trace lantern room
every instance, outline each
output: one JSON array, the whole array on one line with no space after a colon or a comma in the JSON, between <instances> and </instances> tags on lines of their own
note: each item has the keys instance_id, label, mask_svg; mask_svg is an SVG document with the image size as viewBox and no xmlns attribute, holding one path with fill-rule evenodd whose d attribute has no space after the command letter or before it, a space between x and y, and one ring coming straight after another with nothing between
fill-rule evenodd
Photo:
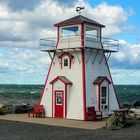
<instances>
[{"instance_id":1,"label":"lantern room","mask_svg":"<svg viewBox=\"0 0 140 140\"><path fill-rule=\"evenodd\" d=\"M96 49L104 51L108 53L109 52L117 52L118 50L118 40L114 40L109 38L102 37L102 28L106 27L105 26L93 20L88 18L81 15L79 15L63 21L53 25L56 27L57 27L57 37L48 38L42 39L40 39L40 50L50 52L50 51L54 52L56 49L56 45L57 47L57 52L58 50L69 49L79 48L83 47L89 49Z\"/></svg>"},{"instance_id":2,"label":"lantern room","mask_svg":"<svg viewBox=\"0 0 140 140\"><path fill-rule=\"evenodd\" d=\"M58 23L53 26L56 26L58 29L58 38L60 42L64 43L64 46L70 47L74 47L79 46L79 43L84 42L86 43L82 45L84 46L93 47L91 46L97 47L101 40L101 29L105 26L93 20L87 18L81 15L78 15L78 16L71 18L62 22ZM73 40L73 41L78 43L74 44L76 43L69 43ZM75 44L77 46L72 46Z\"/></svg>"}]
</instances>

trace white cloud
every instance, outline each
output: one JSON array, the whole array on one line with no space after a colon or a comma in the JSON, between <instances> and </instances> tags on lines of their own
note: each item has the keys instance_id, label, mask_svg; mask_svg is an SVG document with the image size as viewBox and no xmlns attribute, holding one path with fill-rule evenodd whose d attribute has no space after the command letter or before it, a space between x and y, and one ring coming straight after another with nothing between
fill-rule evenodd
<instances>
[{"instance_id":1,"label":"white cloud","mask_svg":"<svg viewBox=\"0 0 140 140\"><path fill-rule=\"evenodd\" d=\"M9 49L7 52L6 49L3 53L4 57L5 57L4 61L0 62L0 70L4 71L8 71L10 73L8 74L21 73L27 73L32 71L33 72L40 72L47 67L50 62L50 58L46 56L46 53L43 53L38 50L22 49L23 50L15 48L17 49L12 48L14 49ZM0 59L3 59L3 55L2 57L1 56Z\"/></svg>"},{"instance_id":2,"label":"white cloud","mask_svg":"<svg viewBox=\"0 0 140 140\"><path fill-rule=\"evenodd\" d=\"M123 68L128 70L133 69L137 70L140 69L140 43L136 44L131 44L123 40L120 40L119 52L116 52L118 53L112 55L111 60L110 62L112 67L119 68Z\"/></svg>"},{"instance_id":3,"label":"white cloud","mask_svg":"<svg viewBox=\"0 0 140 140\"><path fill-rule=\"evenodd\" d=\"M23 8L23 10L11 10L10 8L0 4L0 47L7 49L0 54L0 58L3 62L0 63L0 68L4 71L8 71L8 73L3 73L3 79L5 74L5 79L8 74L11 75L13 74L26 76L27 73L33 76L33 74L38 75L37 79L42 73L43 77L47 72L48 64L50 63L50 59L47 54L39 51L39 39L42 38L53 37L57 35L53 24L77 15L75 11L75 7L69 6L62 6L56 2L49 0L43 0L42 2L30 9ZM127 20L130 15L131 11L123 9L120 5L111 5L107 3L102 3L94 7L92 7L88 2L81 0L77 0L74 6L81 5L85 6L85 9L83 13L86 16L101 23L107 25L103 32L104 36L110 36L118 34L124 31L128 28L132 28L132 26L127 24ZM140 64L140 50L139 48L140 44L130 44L123 40L120 40L122 47L119 53L113 56L114 59L122 63L128 60L129 62L128 64L132 63Z\"/></svg>"},{"instance_id":4,"label":"white cloud","mask_svg":"<svg viewBox=\"0 0 140 140\"><path fill-rule=\"evenodd\" d=\"M10 65L7 61L6 63L4 62L0 62L0 66L3 67L9 67Z\"/></svg>"},{"instance_id":5,"label":"white cloud","mask_svg":"<svg viewBox=\"0 0 140 140\"><path fill-rule=\"evenodd\" d=\"M98 5L94 8L92 7L88 4L85 5L86 9L86 14L90 17L91 17L96 20L105 25L107 27L103 30L103 34L106 36L110 36L115 35L124 31L127 29L127 23L126 25L128 17L128 15L129 17L132 10L129 10L127 11L120 6L118 5L110 5L104 2L105 3L102 3ZM129 25L128 27L130 27Z\"/></svg>"},{"instance_id":6,"label":"white cloud","mask_svg":"<svg viewBox=\"0 0 140 140\"><path fill-rule=\"evenodd\" d=\"M122 60L126 59L126 57L124 53L125 52L119 52L115 54L116 59L119 61L124 61Z\"/></svg>"},{"instance_id":7,"label":"white cloud","mask_svg":"<svg viewBox=\"0 0 140 140\"><path fill-rule=\"evenodd\" d=\"M16 40L15 38L19 39L28 40L39 39L40 35L43 31L44 30L48 31L48 33L54 31L53 26L53 24L76 15L78 14L75 11L75 7L69 7L65 6L65 8L57 3L53 1L49 0L44 0L37 6L32 10L31 11L25 10L24 10L20 12L10 11L7 6L6 8L4 5L0 5L0 10L1 8L3 12L4 13L0 15L1 31L3 31L1 37L5 32L5 41L7 36L7 40ZM80 0L76 2L75 6L80 4L85 6L85 9L83 13L84 15L89 17L90 18L98 21L106 25L106 27L104 30L104 36L109 35L109 36L117 34L123 31L126 27L126 25L127 19L129 15L129 11L124 10L121 6L111 5L110 5L106 3L102 3L98 5L95 7L91 7L89 4L82 0Z\"/></svg>"},{"instance_id":8,"label":"white cloud","mask_svg":"<svg viewBox=\"0 0 140 140\"><path fill-rule=\"evenodd\" d=\"M111 74L112 72L113 82L114 80L115 84L119 84L124 85L124 84L131 85L139 85L140 81L140 76L139 78L140 72L139 70L134 70L120 69L111 69Z\"/></svg>"}]
</instances>

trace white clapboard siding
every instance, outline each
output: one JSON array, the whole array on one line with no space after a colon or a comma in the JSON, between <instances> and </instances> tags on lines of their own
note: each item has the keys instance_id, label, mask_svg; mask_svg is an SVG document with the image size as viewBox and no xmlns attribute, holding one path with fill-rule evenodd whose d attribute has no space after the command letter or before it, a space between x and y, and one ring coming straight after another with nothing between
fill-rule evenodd
<instances>
[{"instance_id":1,"label":"white clapboard siding","mask_svg":"<svg viewBox=\"0 0 140 140\"><path fill-rule=\"evenodd\" d=\"M102 59L101 64L100 61L103 54L101 53L103 52L99 52L95 60L94 64L92 64L94 58L96 54L96 53L94 50L92 53L89 59L90 52L88 51L86 51L85 56L85 61L89 58L88 62L85 65L86 71L85 69L86 73L86 101L87 107L93 105L93 103L91 99L93 98L98 99L98 95L95 95L95 91L98 91L97 85L96 88L93 84L94 80L99 76L106 76L111 82L111 78L106 64L105 57ZM112 110L119 109L118 104L115 93L112 83L109 86L109 107L110 111ZM98 107L98 101L94 101L96 102L94 103L96 110Z\"/></svg>"},{"instance_id":2,"label":"white clapboard siding","mask_svg":"<svg viewBox=\"0 0 140 140\"><path fill-rule=\"evenodd\" d=\"M75 53L72 53L72 54L74 57L73 61L72 59L71 69L67 68L62 68L61 70L61 66L58 60L58 57L55 56L54 59L54 64L52 64L52 65L48 79L45 89L45 91L42 98L41 103L42 104L45 106L46 110L46 117L52 117L52 85L50 85L50 81L51 81L57 77L58 76L64 76L66 77L73 83L71 87L69 87L69 89L67 97L67 114L66 118L73 119L83 119L83 102L82 79L82 65L80 61L80 64ZM81 52L79 51L80 52L76 52L80 59L81 61Z\"/></svg>"}]
</instances>

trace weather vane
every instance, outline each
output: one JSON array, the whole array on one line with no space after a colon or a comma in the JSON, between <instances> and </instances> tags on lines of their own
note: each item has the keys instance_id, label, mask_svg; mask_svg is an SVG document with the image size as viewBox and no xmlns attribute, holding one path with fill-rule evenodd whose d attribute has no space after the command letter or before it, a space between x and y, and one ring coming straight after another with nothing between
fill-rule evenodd
<instances>
[{"instance_id":1,"label":"weather vane","mask_svg":"<svg viewBox=\"0 0 140 140\"><path fill-rule=\"evenodd\" d=\"M76 10L79 14L79 15L83 12L80 10L84 10L84 7L77 6L76 9Z\"/></svg>"}]
</instances>

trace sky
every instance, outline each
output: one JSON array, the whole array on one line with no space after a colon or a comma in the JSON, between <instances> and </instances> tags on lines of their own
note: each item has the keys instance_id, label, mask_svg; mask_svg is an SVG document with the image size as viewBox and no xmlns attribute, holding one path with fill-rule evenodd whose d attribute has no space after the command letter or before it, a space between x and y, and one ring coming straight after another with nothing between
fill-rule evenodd
<instances>
[{"instance_id":1,"label":"sky","mask_svg":"<svg viewBox=\"0 0 140 140\"><path fill-rule=\"evenodd\" d=\"M39 39L42 38L52 37L56 36L56 28L53 26L54 24L77 15L75 11L75 6L84 6L85 8L82 14L87 17L97 21L105 25L106 27L103 31L103 36L108 37L119 40L119 52L111 55L111 56L108 62L109 64L114 83L114 84L129 85L140 85L140 21L140 14L139 9L140 1L138 0L83 0L17 0L0 0L0 84L44 84L50 62L49 54L39 51Z\"/></svg>"}]
</instances>

